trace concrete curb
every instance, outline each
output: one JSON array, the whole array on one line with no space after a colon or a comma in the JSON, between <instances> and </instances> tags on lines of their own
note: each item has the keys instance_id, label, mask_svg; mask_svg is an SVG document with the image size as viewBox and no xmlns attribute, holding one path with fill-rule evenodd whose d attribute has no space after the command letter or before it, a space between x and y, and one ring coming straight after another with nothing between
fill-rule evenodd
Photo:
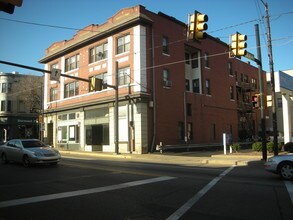
<instances>
[{"instance_id":1,"label":"concrete curb","mask_svg":"<svg viewBox=\"0 0 293 220\"><path fill-rule=\"evenodd\" d=\"M62 156L81 156L103 158L123 159L128 160L150 162L162 163L175 164L183 164L190 165L195 164L206 165L210 165L214 166L219 165L231 166L233 165L244 166L248 165L249 162L254 161L258 161L262 158L258 155L212 155L204 157L191 155L187 156L176 155L154 154L122 154L108 153L90 152L68 151L60 151Z\"/></svg>"}]
</instances>

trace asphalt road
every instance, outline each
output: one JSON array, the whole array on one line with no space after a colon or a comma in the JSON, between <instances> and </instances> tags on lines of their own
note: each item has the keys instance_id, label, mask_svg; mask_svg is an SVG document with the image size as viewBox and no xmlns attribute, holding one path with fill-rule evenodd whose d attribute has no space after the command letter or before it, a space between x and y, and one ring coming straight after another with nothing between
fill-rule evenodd
<instances>
[{"instance_id":1,"label":"asphalt road","mask_svg":"<svg viewBox=\"0 0 293 220\"><path fill-rule=\"evenodd\" d=\"M49 219L145 219L261 219L293 219L293 183L283 181L278 176L265 172L261 162L252 162L248 166L216 167L203 167L166 164L148 163L121 160L89 158L77 158L64 158L58 166L41 166L25 168L17 164L0 164L0 220L19 219L40 219L44 220Z\"/></svg>"}]
</instances>

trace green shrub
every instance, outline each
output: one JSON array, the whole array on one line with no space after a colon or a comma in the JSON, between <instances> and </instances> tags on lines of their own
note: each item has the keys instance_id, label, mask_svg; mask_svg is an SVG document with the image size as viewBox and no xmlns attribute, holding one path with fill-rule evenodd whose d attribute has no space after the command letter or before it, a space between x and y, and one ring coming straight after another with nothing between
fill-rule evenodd
<instances>
[{"instance_id":1,"label":"green shrub","mask_svg":"<svg viewBox=\"0 0 293 220\"><path fill-rule=\"evenodd\" d=\"M252 150L255 151L259 151L257 152L262 151L262 142L254 142L252 145Z\"/></svg>"},{"instance_id":2,"label":"green shrub","mask_svg":"<svg viewBox=\"0 0 293 220\"><path fill-rule=\"evenodd\" d=\"M274 146L273 142L267 142L267 151L269 152L273 152L273 144ZM282 147L282 144L280 143L278 143L278 151L281 151Z\"/></svg>"},{"instance_id":3,"label":"green shrub","mask_svg":"<svg viewBox=\"0 0 293 220\"><path fill-rule=\"evenodd\" d=\"M236 143L231 146L233 151L237 152L241 149L241 145L237 143Z\"/></svg>"},{"instance_id":4,"label":"green shrub","mask_svg":"<svg viewBox=\"0 0 293 220\"><path fill-rule=\"evenodd\" d=\"M252 149L254 151L262 151L262 142L255 142L254 144L253 142ZM273 152L273 142L267 142L267 151L269 152ZM278 143L278 150L280 151L282 146L281 143Z\"/></svg>"}]
</instances>

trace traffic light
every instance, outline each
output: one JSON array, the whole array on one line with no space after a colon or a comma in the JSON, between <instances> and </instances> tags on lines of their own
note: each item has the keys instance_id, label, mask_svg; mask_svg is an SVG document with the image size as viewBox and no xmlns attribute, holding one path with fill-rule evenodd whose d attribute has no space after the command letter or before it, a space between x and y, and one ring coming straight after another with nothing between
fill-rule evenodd
<instances>
[{"instance_id":1,"label":"traffic light","mask_svg":"<svg viewBox=\"0 0 293 220\"><path fill-rule=\"evenodd\" d=\"M14 13L14 10L15 6L19 6L18 7L22 6L22 0L0 0L0 11L3 11L7 13L12 14Z\"/></svg>"},{"instance_id":2,"label":"traffic light","mask_svg":"<svg viewBox=\"0 0 293 220\"><path fill-rule=\"evenodd\" d=\"M51 81L58 81L59 83L61 74L61 69L57 69L53 68L51 71L50 78Z\"/></svg>"},{"instance_id":3,"label":"traffic light","mask_svg":"<svg viewBox=\"0 0 293 220\"><path fill-rule=\"evenodd\" d=\"M258 94L256 94L252 96L252 104L253 108L259 108L260 106L260 95Z\"/></svg>"},{"instance_id":4,"label":"traffic light","mask_svg":"<svg viewBox=\"0 0 293 220\"><path fill-rule=\"evenodd\" d=\"M190 15L189 20L189 28L188 26L189 31L188 35L188 39L193 40L198 40L205 39L207 35L204 31L208 30L208 26L205 22L209 21L208 20L208 16L204 14L198 13L200 12L195 11L194 14Z\"/></svg>"},{"instance_id":5,"label":"traffic light","mask_svg":"<svg viewBox=\"0 0 293 220\"><path fill-rule=\"evenodd\" d=\"M234 34L231 36L230 53L230 57L238 56L245 56L247 53L246 46L247 48L247 43L245 41L247 40L247 36L245 35L239 34L241 33L236 32L236 34Z\"/></svg>"},{"instance_id":6,"label":"traffic light","mask_svg":"<svg viewBox=\"0 0 293 220\"><path fill-rule=\"evenodd\" d=\"M99 79L95 77L91 77L90 80L90 91L101 91L103 88L103 83L102 79Z\"/></svg>"}]
</instances>

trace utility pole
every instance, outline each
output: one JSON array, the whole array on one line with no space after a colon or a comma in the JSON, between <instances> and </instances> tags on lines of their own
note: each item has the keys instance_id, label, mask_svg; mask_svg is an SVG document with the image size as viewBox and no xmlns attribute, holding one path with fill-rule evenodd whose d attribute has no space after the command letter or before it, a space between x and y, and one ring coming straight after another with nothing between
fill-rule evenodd
<instances>
[{"instance_id":1,"label":"utility pole","mask_svg":"<svg viewBox=\"0 0 293 220\"><path fill-rule=\"evenodd\" d=\"M271 35L270 26L270 22L268 10L268 4L261 0L265 7L266 17L265 15L266 21L267 35L268 49L269 63L270 69L272 96L272 112L273 132L273 138L274 136L273 145L274 155L278 155L278 138L277 123L276 104L275 84L274 71L273 57L272 50Z\"/></svg>"},{"instance_id":2,"label":"utility pole","mask_svg":"<svg viewBox=\"0 0 293 220\"><path fill-rule=\"evenodd\" d=\"M114 124L115 130L114 128L115 138L115 154L118 154L119 152L119 109L118 92L119 83L118 70L118 63L116 60L115 65L115 106L114 113L115 117L114 121L115 125Z\"/></svg>"},{"instance_id":3,"label":"utility pole","mask_svg":"<svg viewBox=\"0 0 293 220\"><path fill-rule=\"evenodd\" d=\"M258 65L259 85L260 97L260 101L261 121L261 128L262 148L262 158L265 162L267 159L267 150L266 135L265 116L265 100L264 95L265 97L264 90L263 74L262 65L262 61L260 45L259 28L258 24L256 24L255 27L256 40L257 50L257 57L258 55L257 61L255 58L255 60Z\"/></svg>"}]
</instances>

